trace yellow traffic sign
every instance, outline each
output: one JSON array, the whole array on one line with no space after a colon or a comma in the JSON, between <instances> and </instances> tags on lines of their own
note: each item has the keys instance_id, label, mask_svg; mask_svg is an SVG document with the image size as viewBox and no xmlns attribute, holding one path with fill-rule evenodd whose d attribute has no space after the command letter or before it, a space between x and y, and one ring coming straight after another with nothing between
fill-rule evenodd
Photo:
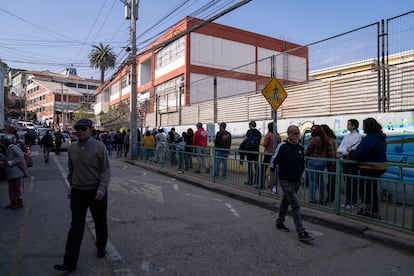
<instances>
[{"instance_id":1,"label":"yellow traffic sign","mask_svg":"<svg viewBox=\"0 0 414 276\"><path fill-rule=\"evenodd\" d=\"M287 97L287 93L286 92L280 83L276 78L272 78L262 91L263 95L272 107L272 108L275 112Z\"/></svg>"}]
</instances>

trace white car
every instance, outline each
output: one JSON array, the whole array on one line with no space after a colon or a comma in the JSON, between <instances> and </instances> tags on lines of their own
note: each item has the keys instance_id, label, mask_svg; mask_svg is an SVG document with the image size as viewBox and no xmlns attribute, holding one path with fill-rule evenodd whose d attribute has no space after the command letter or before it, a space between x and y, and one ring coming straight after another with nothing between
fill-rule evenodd
<instances>
[{"instance_id":1,"label":"white car","mask_svg":"<svg viewBox=\"0 0 414 276\"><path fill-rule=\"evenodd\" d=\"M34 130L36 129L35 125L32 122L18 121L17 124L19 128L25 128L30 130Z\"/></svg>"}]
</instances>

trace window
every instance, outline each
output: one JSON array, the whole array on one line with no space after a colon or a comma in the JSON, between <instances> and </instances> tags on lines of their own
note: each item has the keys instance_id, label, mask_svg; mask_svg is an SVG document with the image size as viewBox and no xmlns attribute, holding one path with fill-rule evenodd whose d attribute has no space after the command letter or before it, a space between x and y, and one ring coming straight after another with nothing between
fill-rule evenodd
<instances>
[{"instance_id":1,"label":"window","mask_svg":"<svg viewBox=\"0 0 414 276\"><path fill-rule=\"evenodd\" d=\"M161 112L170 112L177 111L179 106L180 102L178 97L180 88L183 86L184 76L182 75L178 77L165 82L155 87L155 92L158 98L158 110ZM184 96L180 94L182 98Z\"/></svg>"},{"instance_id":2,"label":"window","mask_svg":"<svg viewBox=\"0 0 414 276\"><path fill-rule=\"evenodd\" d=\"M92 85L88 85L88 89L91 90L95 90L99 87L98 86Z\"/></svg>"},{"instance_id":3,"label":"window","mask_svg":"<svg viewBox=\"0 0 414 276\"><path fill-rule=\"evenodd\" d=\"M129 73L125 75L122 78L121 87L124 88L130 85L130 75Z\"/></svg>"},{"instance_id":4,"label":"window","mask_svg":"<svg viewBox=\"0 0 414 276\"><path fill-rule=\"evenodd\" d=\"M68 82L63 84L68 87L76 88L76 83Z\"/></svg>"},{"instance_id":5,"label":"window","mask_svg":"<svg viewBox=\"0 0 414 276\"><path fill-rule=\"evenodd\" d=\"M78 88L85 89L87 88L87 85L85 84L78 84Z\"/></svg>"},{"instance_id":6,"label":"window","mask_svg":"<svg viewBox=\"0 0 414 276\"><path fill-rule=\"evenodd\" d=\"M168 45L158 52L156 56L156 69L162 68L163 67L183 56L184 56L184 37L181 37Z\"/></svg>"}]
</instances>

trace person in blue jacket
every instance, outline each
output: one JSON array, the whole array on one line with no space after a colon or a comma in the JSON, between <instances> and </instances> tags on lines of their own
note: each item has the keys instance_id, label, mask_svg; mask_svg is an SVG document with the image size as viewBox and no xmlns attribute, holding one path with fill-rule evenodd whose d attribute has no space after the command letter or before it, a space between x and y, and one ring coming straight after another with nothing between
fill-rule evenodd
<instances>
[{"instance_id":1,"label":"person in blue jacket","mask_svg":"<svg viewBox=\"0 0 414 276\"><path fill-rule=\"evenodd\" d=\"M350 159L363 162L384 163L387 161L386 152L387 147L386 140L386 136L382 130L382 126L373 118L368 118L363 121L363 130L366 135L362 140L358 147L354 150L350 147L347 148ZM371 216L375 218L379 218L379 205L377 185L378 184L376 179L382 176L386 170L386 164L358 164L360 175L367 178L362 178L359 187L359 192L361 200L361 207L359 213L357 214Z\"/></svg>"}]
</instances>

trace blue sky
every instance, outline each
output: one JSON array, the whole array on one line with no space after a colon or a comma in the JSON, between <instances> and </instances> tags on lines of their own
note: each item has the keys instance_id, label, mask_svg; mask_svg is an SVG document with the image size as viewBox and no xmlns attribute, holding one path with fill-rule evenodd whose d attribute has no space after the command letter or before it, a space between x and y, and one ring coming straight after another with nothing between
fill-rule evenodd
<instances>
[{"instance_id":1,"label":"blue sky","mask_svg":"<svg viewBox=\"0 0 414 276\"><path fill-rule=\"evenodd\" d=\"M127 56L124 47L129 45L129 21L124 18L124 6L121 0L30 0L8 1L2 0L0 4L0 59L11 67L30 70L46 70L57 72L72 64L77 70L79 75L83 77L99 79L99 71L89 67L88 55L91 49L91 45L99 43L110 44L117 55L119 65ZM236 10L223 16L215 22L304 45L386 19L414 10L414 0L350 0L346 1L326 0L300 0L292 1L270 0L253 0ZM139 18L137 22L137 46L140 50L169 27L186 16L191 15L199 18L206 19L239 2L241 0L140 0L139 11ZM106 74L106 79L110 78L113 69Z\"/></svg>"}]
</instances>

